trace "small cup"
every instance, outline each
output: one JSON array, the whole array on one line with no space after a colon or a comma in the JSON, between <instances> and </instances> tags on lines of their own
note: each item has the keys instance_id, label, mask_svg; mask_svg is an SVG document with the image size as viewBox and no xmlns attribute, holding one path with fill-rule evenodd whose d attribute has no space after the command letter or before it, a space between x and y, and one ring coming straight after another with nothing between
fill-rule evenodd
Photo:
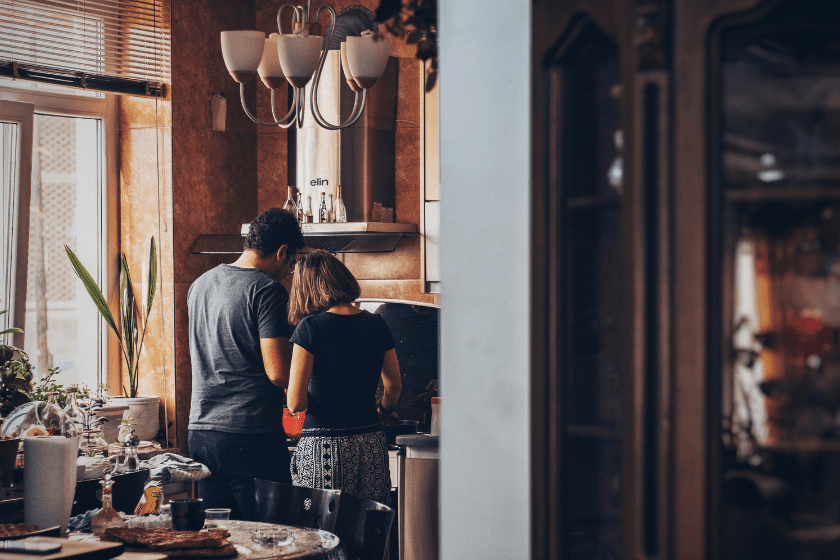
<instances>
[{"instance_id":1,"label":"small cup","mask_svg":"<svg viewBox=\"0 0 840 560\"><path fill-rule=\"evenodd\" d=\"M225 508L209 508L204 510L205 518L205 528L209 530L218 529L226 529L228 520L229 521L231 509Z\"/></svg>"},{"instance_id":2,"label":"small cup","mask_svg":"<svg viewBox=\"0 0 840 560\"><path fill-rule=\"evenodd\" d=\"M173 529L183 531L198 531L202 529L204 525L205 515L202 506L203 499L178 499L170 500L170 509L172 517L172 525Z\"/></svg>"}]
</instances>

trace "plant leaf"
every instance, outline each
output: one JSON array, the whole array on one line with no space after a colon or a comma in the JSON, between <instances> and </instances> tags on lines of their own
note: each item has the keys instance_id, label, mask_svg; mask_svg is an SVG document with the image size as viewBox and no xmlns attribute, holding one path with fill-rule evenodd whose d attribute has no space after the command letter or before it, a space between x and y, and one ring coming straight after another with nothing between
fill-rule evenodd
<instances>
[{"instance_id":1,"label":"plant leaf","mask_svg":"<svg viewBox=\"0 0 840 560\"><path fill-rule=\"evenodd\" d=\"M150 245L148 283L147 305L146 314L146 321L151 310L156 291L157 269L157 260L155 239L152 236ZM144 334L145 332L145 324L144 326Z\"/></svg>"},{"instance_id":2,"label":"plant leaf","mask_svg":"<svg viewBox=\"0 0 840 560\"><path fill-rule=\"evenodd\" d=\"M127 261L125 254L121 254L120 259L120 273L121 277L120 286L120 311L123 330L123 341L126 351L126 364L128 369L129 381L130 387L135 383L134 376L136 363L139 357L136 350L137 342L137 317L136 302Z\"/></svg>"},{"instance_id":3,"label":"plant leaf","mask_svg":"<svg viewBox=\"0 0 840 560\"><path fill-rule=\"evenodd\" d=\"M0 331L0 335L2 335L14 333L19 334L23 334L24 331L22 329L16 328L13 327L2 331Z\"/></svg>"},{"instance_id":4,"label":"plant leaf","mask_svg":"<svg viewBox=\"0 0 840 560\"><path fill-rule=\"evenodd\" d=\"M65 244L65 250L70 260L75 273L79 277L100 313L106 322L117 335L119 337L120 333L117 327L110 309L104 297L90 274L83 265L72 250Z\"/></svg>"}]
</instances>

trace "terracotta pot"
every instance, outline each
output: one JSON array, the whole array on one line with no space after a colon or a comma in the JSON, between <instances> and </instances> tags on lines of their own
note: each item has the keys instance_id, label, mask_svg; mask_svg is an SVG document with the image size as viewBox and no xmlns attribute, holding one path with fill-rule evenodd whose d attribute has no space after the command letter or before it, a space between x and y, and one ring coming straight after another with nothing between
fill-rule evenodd
<instances>
[{"instance_id":1,"label":"terracotta pot","mask_svg":"<svg viewBox=\"0 0 840 560\"><path fill-rule=\"evenodd\" d=\"M305 410L297 413L292 413L289 409L284 407L283 416L283 427L286 434L289 438L298 439L301 437L305 416Z\"/></svg>"}]
</instances>

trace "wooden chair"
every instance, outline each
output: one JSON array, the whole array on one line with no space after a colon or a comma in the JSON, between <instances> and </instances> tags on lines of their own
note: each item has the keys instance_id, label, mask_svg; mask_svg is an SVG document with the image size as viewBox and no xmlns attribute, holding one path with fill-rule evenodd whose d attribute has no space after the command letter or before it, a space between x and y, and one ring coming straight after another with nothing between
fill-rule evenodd
<instances>
[{"instance_id":1,"label":"wooden chair","mask_svg":"<svg viewBox=\"0 0 840 560\"><path fill-rule=\"evenodd\" d=\"M330 532L334 532L341 494L340 490L329 490L300 487L282 483L259 479L255 479L255 496L256 500L255 515L255 520L261 522L290 525L324 530Z\"/></svg>"},{"instance_id":2,"label":"wooden chair","mask_svg":"<svg viewBox=\"0 0 840 560\"><path fill-rule=\"evenodd\" d=\"M395 514L394 510L380 503L348 494L343 492L338 510L338 517L334 532L344 544L348 553L348 560L383 560L388 541L390 530Z\"/></svg>"}]
</instances>

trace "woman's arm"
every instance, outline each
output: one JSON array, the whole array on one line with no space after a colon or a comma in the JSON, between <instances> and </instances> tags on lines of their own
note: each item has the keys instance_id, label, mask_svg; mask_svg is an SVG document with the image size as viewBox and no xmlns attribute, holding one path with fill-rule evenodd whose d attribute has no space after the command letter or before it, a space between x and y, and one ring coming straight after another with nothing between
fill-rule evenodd
<instances>
[{"instance_id":1,"label":"woman's arm","mask_svg":"<svg viewBox=\"0 0 840 560\"><path fill-rule=\"evenodd\" d=\"M399 365L395 349L387 351L384 358L381 376L383 381L384 393L380 403L381 407L387 410L392 410L396 406L402 389Z\"/></svg>"},{"instance_id":2,"label":"woman's arm","mask_svg":"<svg viewBox=\"0 0 840 560\"><path fill-rule=\"evenodd\" d=\"M293 348L291 361L290 376L287 393L287 406L292 413L295 413L306 409L308 405L308 388L312 373L314 357L311 353L294 343Z\"/></svg>"}]
</instances>

